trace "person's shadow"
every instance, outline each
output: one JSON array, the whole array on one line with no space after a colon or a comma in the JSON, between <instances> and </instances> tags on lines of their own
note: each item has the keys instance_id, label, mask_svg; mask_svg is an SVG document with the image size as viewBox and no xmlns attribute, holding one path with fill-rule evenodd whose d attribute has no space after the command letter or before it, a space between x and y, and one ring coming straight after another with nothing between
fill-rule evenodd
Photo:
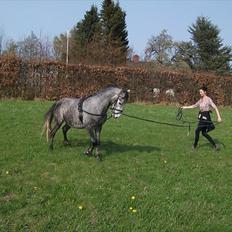
<instances>
[{"instance_id":1,"label":"person's shadow","mask_svg":"<svg viewBox=\"0 0 232 232\"><path fill-rule=\"evenodd\" d=\"M225 144L224 143L219 141L218 139L214 139L215 143L219 145L220 148L223 148L221 147L225 148ZM207 147L212 148L212 145L208 142L206 142L198 146L201 147Z\"/></svg>"}]
</instances>

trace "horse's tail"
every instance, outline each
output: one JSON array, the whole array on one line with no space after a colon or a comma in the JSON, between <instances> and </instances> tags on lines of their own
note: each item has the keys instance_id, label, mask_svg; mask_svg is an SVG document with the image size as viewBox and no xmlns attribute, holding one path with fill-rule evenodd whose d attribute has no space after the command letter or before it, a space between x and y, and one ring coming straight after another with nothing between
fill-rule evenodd
<instances>
[{"instance_id":1,"label":"horse's tail","mask_svg":"<svg viewBox=\"0 0 232 232\"><path fill-rule=\"evenodd\" d=\"M48 142L50 132L51 130L51 123L53 118L55 107L56 109L56 103L54 103L50 108L46 114L45 115L45 120L43 128L41 135L42 136L45 132L46 134L46 136Z\"/></svg>"}]
</instances>

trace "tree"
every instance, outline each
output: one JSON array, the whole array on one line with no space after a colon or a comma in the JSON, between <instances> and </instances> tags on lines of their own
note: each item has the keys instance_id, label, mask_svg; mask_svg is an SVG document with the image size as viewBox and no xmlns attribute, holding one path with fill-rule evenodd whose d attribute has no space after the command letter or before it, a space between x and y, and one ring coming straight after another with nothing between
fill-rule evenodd
<instances>
[{"instance_id":1,"label":"tree","mask_svg":"<svg viewBox=\"0 0 232 232\"><path fill-rule=\"evenodd\" d=\"M17 56L18 54L18 47L17 43L13 40L10 40L6 42L6 47L2 54L5 55L13 56Z\"/></svg>"},{"instance_id":2,"label":"tree","mask_svg":"<svg viewBox=\"0 0 232 232\"><path fill-rule=\"evenodd\" d=\"M94 51L94 43L98 48L101 42L100 36L101 34L101 28L100 19L98 13L97 7L93 5L90 10L85 13L84 19L77 23L77 24L73 29L71 32L72 43L70 45L71 49L70 53L70 57L73 62L80 62L93 59L96 59Z\"/></svg>"},{"instance_id":3,"label":"tree","mask_svg":"<svg viewBox=\"0 0 232 232\"><path fill-rule=\"evenodd\" d=\"M191 43L193 42L187 42L181 41L183 42L174 42L174 46L175 52L174 56L172 58L172 62L174 62L178 67L179 65L184 63L186 64L192 69L199 63L199 59L195 46Z\"/></svg>"},{"instance_id":4,"label":"tree","mask_svg":"<svg viewBox=\"0 0 232 232\"><path fill-rule=\"evenodd\" d=\"M127 60L132 61L133 56L135 55L135 51L134 51L133 47L129 47L127 53Z\"/></svg>"},{"instance_id":5,"label":"tree","mask_svg":"<svg viewBox=\"0 0 232 232\"><path fill-rule=\"evenodd\" d=\"M66 58L66 47L67 37L66 35L61 33L60 35L55 37L53 41L53 48L55 59L57 59L57 60L65 62Z\"/></svg>"},{"instance_id":6,"label":"tree","mask_svg":"<svg viewBox=\"0 0 232 232\"><path fill-rule=\"evenodd\" d=\"M19 56L26 60L38 59L40 54L40 46L38 37L35 35L33 31L32 30L31 34L22 41L18 42L19 52Z\"/></svg>"},{"instance_id":7,"label":"tree","mask_svg":"<svg viewBox=\"0 0 232 232\"><path fill-rule=\"evenodd\" d=\"M116 3L112 0L104 0L102 5L102 9L100 14L98 14L98 10L96 6L92 5L90 10L85 13L83 20L77 23L71 31L69 51L70 51L69 56L71 63L79 63L104 64L110 64L115 65L125 63L127 58L128 48L128 33L126 29L126 24L125 19L126 13L122 11L121 7L120 7L118 2ZM61 60L66 56L66 49L64 49L66 42L66 38L62 33L59 37L55 37L53 43L54 48L55 56Z\"/></svg>"},{"instance_id":8,"label":"tree","mask_svg":"<svg viewBox=\"0 0 232 232\"><path fill-rule=\"evenodd\" d=\"M15 44L14 43L10 43L11 50L14 49L16 49L17 51L17 55L26 60L38 60L40 61L44 59L50 59L52 56L52 45L48 38L49 37L42 37L40 32L40 36L39 39L33 31L32 31L30 35L25 38L24 40L20 41Z\"/></svg>"},{"instance_id":9,"label":"tree","mask_svg":"<svg viewBox=\"0 0 232 232\"><path fill-rule=\"evenodd\" d=\"M190 26L188 30L192 36L192 40L196 48L199 59L199 63L197 63L196 67L201 69L208 70L213 70L221 72L226 72L231 70L230 63L232 57L231 48L223 45L222 40L219 35L220 31L218 27L211 22L208 18L204 17L198 17L195 23Z\"/></svg>"},{"instance_id":10,"label":"tree","mask_svg":"<svg viewBox=\"0 0 232 232\"><path fill-rule=\"evenodd\" d=\"M128 38L128 33L126 27L126 22L125 20L126 14L121 8L118 2L115 4L113 0L104 0L102 5L101 16L102 28L103 36L103 40L105 51L106 61L107 61L111 64L115 65L116 64L125 63L129 46L128 47L129 42L127 36Z\"/></svg>"},{"instance_id":11,"label":"tree","mask_svg":"<svg viewBox=\"0 0 232 232\"><path fill-rule=\"evenodd\" d=\"M149 61L149 60L153 60L158 64L164 65L165 64L171 64L174 54L173 55L174 51L173 49L174 47L174 43L172 38L167 32L167 30L162 30L160 34L157 36L152 36L148 43L147 47L145 51L145 59Z\"/></svg>"},{"instance_id":12,"label":"tree","mask_svg":"<svg viewBox=\"0 0 232 232\"><path fill-rule=\"evenodd\" d=\"M0 57L2 55L3 49L3 43L4 33L3 29L0 28Z\"/></svg>"},{"instance_id":13,"label":"tree","mask_svg":"<svg viewBox=\"0 0 232 232\"><path fill-rule=\"evenodd\" d=\"M40 32L39 45L39 58L40 60L47 59L45 60L53 58L52 49L52 44L48 37L49 36L43 36L43 38Z\"/></svg>"}]
</instances>

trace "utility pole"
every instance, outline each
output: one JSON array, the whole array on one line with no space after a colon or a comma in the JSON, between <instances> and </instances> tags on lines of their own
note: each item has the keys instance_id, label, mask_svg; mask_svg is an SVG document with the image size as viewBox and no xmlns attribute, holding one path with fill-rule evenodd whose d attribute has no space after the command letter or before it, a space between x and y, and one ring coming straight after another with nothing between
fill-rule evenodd
<instances>
[{"instance_id":1,"label":"utility pole","mask_svg":"<svg viewBox=\"0 0 232 232\"><path fill-rule=\"evenodd\" d=\"M66 66L68 64L69 60L68 61L69 53L69 32L67 29L66 40Z\"/></svg>"}]
</instances>

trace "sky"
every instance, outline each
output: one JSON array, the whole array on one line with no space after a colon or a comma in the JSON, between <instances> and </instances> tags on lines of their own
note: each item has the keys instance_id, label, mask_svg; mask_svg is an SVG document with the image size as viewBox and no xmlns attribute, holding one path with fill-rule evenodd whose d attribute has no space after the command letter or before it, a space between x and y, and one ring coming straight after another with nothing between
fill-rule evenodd
<instances>
[{"instance_id":1,"label":"sky","mask_svg":"<svg viewBox=\"0 0 232 232\"><path fill-rule=\"evenodd\" d=\"M232 29L231 25L232 19L232 1L228 0L138 0L119 0L120 5L126 13L126 19L128 34L129 44L137 54L143 57L147 43L151 36L156 36L165 28L175 41L189 41L191 36L187 30L196 20L197 16L202 16L209 17L211 21L221 29L220 35L225 45L232 46ZM100 10L102 1L103 0L27 0L0 0L0 34L4 34L4 41L11 39L16 41L21 40L27 36L32 30L37 35L48 36L51 40L55 36L70 30L76 23L82 19L86 11L90 9L91 5L96 5Z\"/></svg>"}]
</instances>

